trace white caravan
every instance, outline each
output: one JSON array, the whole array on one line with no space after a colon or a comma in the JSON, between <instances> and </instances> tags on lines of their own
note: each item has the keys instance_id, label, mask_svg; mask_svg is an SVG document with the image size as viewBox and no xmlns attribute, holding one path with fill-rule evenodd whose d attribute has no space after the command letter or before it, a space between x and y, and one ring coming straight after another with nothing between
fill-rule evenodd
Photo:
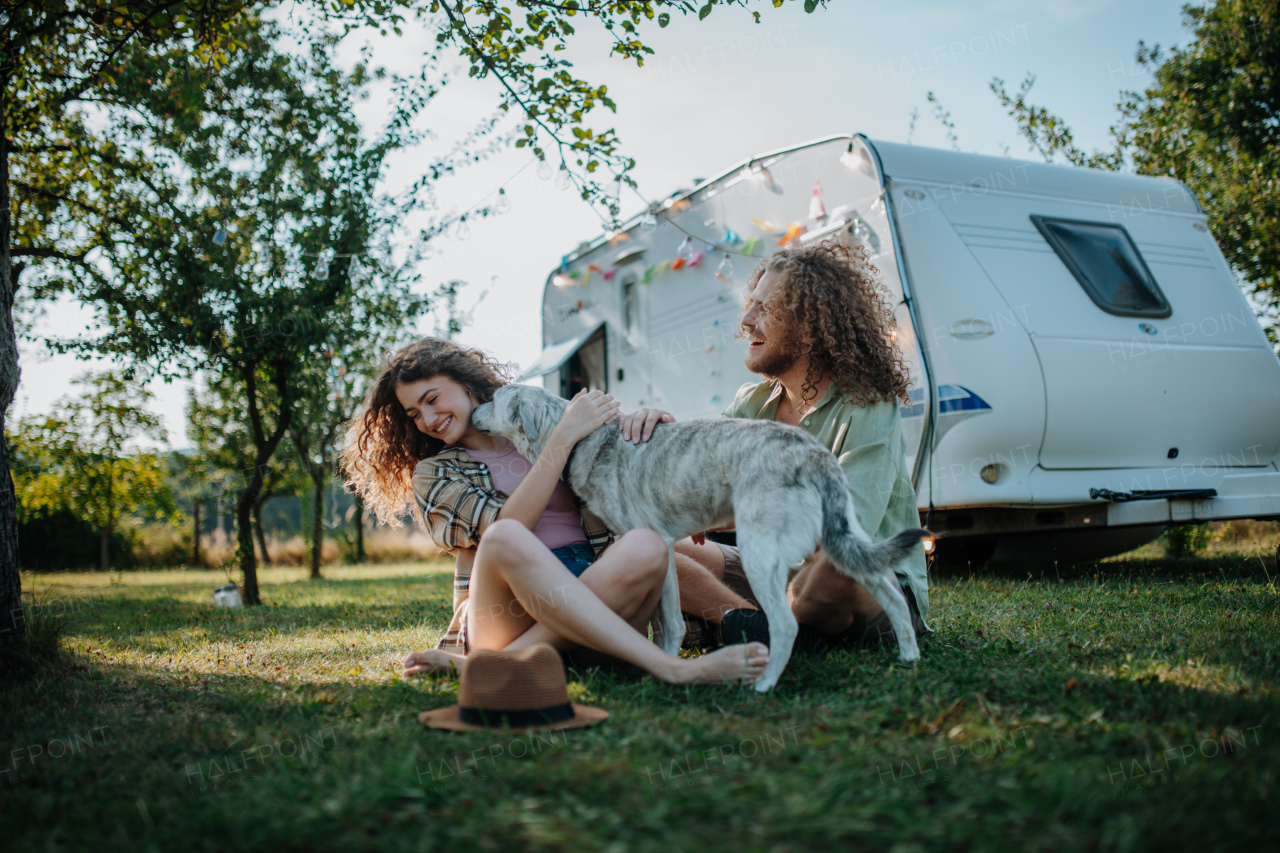
<instances>
[{"instance_id":1,"label":"white caravan","mask_svg":"<svg viewBox=\"0 0 1280 853\"><path fill-rule=\"evenodd\" d=\"M812 241L845 229L867 246L896 307L897 337L911 368L913 404L901 409L921 516L938 535L940 554L977 560L1086 559L1122 552L1152 538L1171 523L1211 519L1280 517L1280 364L1207 227L1196 197L1178 181L1020 161L870 140L859 135L833 137L752 158L630 220L622 231L579 246L547 280L543 304L544 352L524 375L565 396L584 385L608 390L628 409L644 405L666 408L682 419L717 415L744 382L759 380L743 368L743 347L734 339L746 276L779 243Z\"/></svg>"}]
</instances>

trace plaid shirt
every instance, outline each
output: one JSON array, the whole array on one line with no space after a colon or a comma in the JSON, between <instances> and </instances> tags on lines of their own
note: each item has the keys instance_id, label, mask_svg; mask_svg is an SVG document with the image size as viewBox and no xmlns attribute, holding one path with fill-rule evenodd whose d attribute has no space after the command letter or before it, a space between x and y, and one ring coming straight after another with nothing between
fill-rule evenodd
<instances>
[{"instance_id":1,"label":"plaid shirt","mask_svg":"<svg viewBox=\"0 0 1280 853\"><path fill-rule=\"evenodd\" d=\"M484 532L496 519L508 496L495 488L487 466L469 456L461 445L450 445L434 456L419 462L412 475L412 486L415 498L433 542L443 550L457 554L453 592L453 615L446 631L435 648L448 651L467 651L463 629L473 554ZM597 556L613 541L613 537L601 521L591 513L575 495L575 501L582 518L582 526L588 542Z\"/></svg>"}]
</instances>

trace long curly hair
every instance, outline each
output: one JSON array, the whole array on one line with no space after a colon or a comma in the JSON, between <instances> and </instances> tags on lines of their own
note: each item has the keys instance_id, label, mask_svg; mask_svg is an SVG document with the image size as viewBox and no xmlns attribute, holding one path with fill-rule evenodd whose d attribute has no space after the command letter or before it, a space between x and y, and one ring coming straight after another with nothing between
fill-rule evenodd
<instances>
[{"instance_id":1,"label":"long curly hair","mask_svg":"<svg viewBox=\"0 0 1280 853\"><path fill-rule=\"evenodd\" d=\"M379 522L398 528L405 514L415 518L411 479L416 463L440 452L445 443L419 431L396 397L396 386L435 376L446 376L464 387L477 404L491 401L495 390L509 382L509 369L481 351L463 347L447 340L424 338L389 355L369 391L362 409L348 425L341 457L348 487L363 498L366 506L374 511Z\"/></svg>"},{"instance_id":2,"label":"long curly hair","mask_svg":"<svg viewBox=\"0 0 1280 853\"><path fill-rule=\"evenodd\" d=\"M782 248L764 260L751 274L745 291L744 316L759 279L768 271L781 276L775 303L768 308L792 319L802 354L808 358L808 368L801 394L808 402L824 377L831 377L846 400L861 405L896 399L909 404L909 370L895 341L896 326L887 291L877 278L879 272L871 263L867 247L831 237L815 244ZM740 326L738 338L746 337Z\"/></svg>"}]
</instances>

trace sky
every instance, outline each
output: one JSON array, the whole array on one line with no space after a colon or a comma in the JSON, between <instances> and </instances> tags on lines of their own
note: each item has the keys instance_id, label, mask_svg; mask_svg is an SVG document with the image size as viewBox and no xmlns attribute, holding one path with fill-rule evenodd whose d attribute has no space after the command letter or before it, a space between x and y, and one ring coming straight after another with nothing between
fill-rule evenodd
<instances>
[{"instance_id":1,"label":"sky","mask_svg":"<svg viewBox=\"0 0 1280 853\"><path fill-rule=\"evenodd\" d=\"M654 24L640 35L657 52L640 68L608 55L609 39L597 28L582 24L569 55L579 76L607 87L618 113L597 115L594 126L615 128L626 154L634 158L638 193L625 190L621 200L624 218L640 210L644 199L660 199L759 153L832 135L860 132L871 138L934 147L951 147L928 92L949 112L958 146L965 151L1037 160L988 86L998 76L1012 92L1029 73L1036 77L1030 100L1065 118L1081 148L1107 148L1121 90L1141 90L1151 79L1133 60L1140 41L1167 47L1188 41L1179 0L999 0L968 2L828 0L827 7L806 15L799 0L789 0L778 10L767 0L750 4L762 17L756 25L747 9L718 7L706 20L676 16L665 30ZM434 240L420 270L425 291L454 278L467 282L459 303L472 319L458 340L518 365L529 365L541 350L540 306L545 278L578 243L598 237L604 228L598 214L572 192L540 178L531 154L512 147L439 181L437 216L493 202L503 188L511 209ZM40 338L80 334L95 321L91 311L67 300L47 310L29 340L20 342L22 375L13 417L48 412L59 398L73 392L72 377L104 365L48 354ZM389 191L410 185L432 153L450 149L461 136L497 109L499 83L468 78L459 60L445 65L462 71L425 110L422 123L434 133L422 150L400 152L390 160L384 178ZM391 71L415 73L434 38L428 26L410 24L398 38L357 31L344 43L339 62L353 63L365 42L372 46L374 61ZM185 447L185 383L155 384L151 409L163 416L172 447ZM388 88L380 85L356 109L371 134L388 115ZM433 332L438 318L427 318L403 339ZM286 20L297 11L286 4L274 14ZM406 240L424 221L404 222Z\"/></svg>"}]
</instances>

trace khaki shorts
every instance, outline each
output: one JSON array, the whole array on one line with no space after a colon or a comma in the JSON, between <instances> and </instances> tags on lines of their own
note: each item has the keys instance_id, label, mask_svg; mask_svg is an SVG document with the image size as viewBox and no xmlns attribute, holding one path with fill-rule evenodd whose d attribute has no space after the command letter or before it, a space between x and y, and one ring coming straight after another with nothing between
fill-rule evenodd
<instances>
[{"instance_id":1,"label":"khaki shorts","mask_svg":"<svg viewBox=\"0 0 1280 853\"><path fill-rule=\"evenodd\" d=\"M732 592L748 601L754 606L759 607L759 603L752 591L742 566L739 549L737 547L715 542L723 553L725 561L725 574L724 583ZM788 587L799 571L808 566L813 556L791 569L788 581Z\"/></svg>"}]
</instances>

